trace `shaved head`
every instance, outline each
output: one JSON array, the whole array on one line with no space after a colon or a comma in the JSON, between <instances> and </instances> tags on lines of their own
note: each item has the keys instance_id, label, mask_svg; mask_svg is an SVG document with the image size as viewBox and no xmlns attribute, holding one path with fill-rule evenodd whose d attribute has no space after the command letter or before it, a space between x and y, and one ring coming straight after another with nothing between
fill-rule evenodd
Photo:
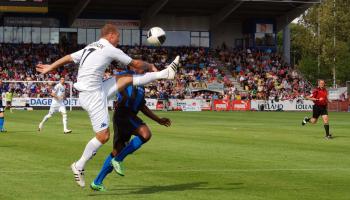
<instances>
[{"instance_id":1,"label":"shaved head","mask_svg":"<svg viewBox=\"0 0 350 200\"><path fill-rule=\"evenodd\" d=\"M105 24L101 29L101 37L105 37L109 34L116 34L118 31L117 26L113 24L109 23Z\"/></svg>"},{"instance_id":2,"label":"shaved head","mask_svg":"<svg viewBox=\"0 0 350 200\"><path fill-rule=\"evenodd\" d=\"M103 38L109 41L113 46L117 46L119 42L119 34L117 26L113 24L109 23L106 23L101 29L101 38Z\"/></svg>"}]
</instances>

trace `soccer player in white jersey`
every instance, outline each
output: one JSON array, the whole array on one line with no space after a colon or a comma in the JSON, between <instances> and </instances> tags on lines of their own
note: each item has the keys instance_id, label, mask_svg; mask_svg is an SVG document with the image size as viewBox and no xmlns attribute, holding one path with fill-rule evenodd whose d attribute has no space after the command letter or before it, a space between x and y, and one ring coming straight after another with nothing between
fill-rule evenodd
<instances>
[{"instance_id":1,"label":"soccer player in white jersey","mask_svg":"<svg viewBox=\"0 0 350 200\"><path fill-rule=\"evenodd\" d=\"M60 112L62 115L63 126L63 130L64 134L71 133L72 131L67 128L67 115L66 108L64 104L65 94L65 88L64 83L65 85L65 80L62 76L59 83L55 85L54 89L52 91L51 96L53 97L49 112L43 119L40 123L39 126L38 131L41 131L43 128L44 123L50 118L51 118L54 113L56 112Z\"/></svg>"},{"instance_id":2,"label":"soccer player in white jersey","mask_svg":"<svg viewBox=\"0 0 350 200\"><path fill-rule=\"evenodd\" d=\"M101 39L88 45L83 49L69 55L67 55L51 64L38 64L36 70L41 73L44 74L68 63L74 63L79 64L77 82L73 85L79 92L79 103L88 113L93 129L96 134L87 144L80 159L72 164L71 168L73 172L76 183L81 187L85 187L84 170L86 164L96 153L100 147L108 141L110 136L109 125L108 99L116 97L116 91L122 91L127 85L144 85L156 80L165 79L174 79L179 61L179 56L176 57L175 60L162 71L157 71L156 67L152 64L139 60L132 59L121 50L116 47L119 41L119 33L117 27L112 24L106 24L101 30ZM112 61L118 61L121 65L131 67L137 69L141 69L153 71L142 75L123 75L115 76L105 81L102 80L105 71Z\"/></svg>"}]
</instances>

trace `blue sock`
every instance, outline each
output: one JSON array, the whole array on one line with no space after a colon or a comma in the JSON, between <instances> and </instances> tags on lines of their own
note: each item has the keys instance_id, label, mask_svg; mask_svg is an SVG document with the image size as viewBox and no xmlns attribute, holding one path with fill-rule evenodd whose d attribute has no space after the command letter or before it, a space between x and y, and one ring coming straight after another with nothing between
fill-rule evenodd
<instances>
[{"instance_id":1,"label":"blue sock","mask_svg":"<svg viewBox=\"0 0 350 200\"><path fill-rule=\"evenodd\" d=\"M0 130L2 130L4 125L4 121L5 121L4 117L0 117Z\"/></svg>"},{"instance_id":2,"label":"blue sock","mask_svg":"<svg viewBox=\"0 0 350 200\"><path fill-rule=\"evenodd\" d=\"M123 161L126 156L132 153L141 147L143 143L142 139L138 136L135 136L126 147L125 146L115 159L117 161Z\"/></svg>"},{"instance_id":3,"label":"blue sock","mask_svg":"<svg viewBox=\"0 0 350 200\"><path fill-rule=\"evenodd\" d=\"M107 175L113 171L113 166L111 165L111 161L113 158L111 154L106 158L101 170L97 176L94 181L95 184L102 184L103 181Z\"/></svg>"}]
</instances>

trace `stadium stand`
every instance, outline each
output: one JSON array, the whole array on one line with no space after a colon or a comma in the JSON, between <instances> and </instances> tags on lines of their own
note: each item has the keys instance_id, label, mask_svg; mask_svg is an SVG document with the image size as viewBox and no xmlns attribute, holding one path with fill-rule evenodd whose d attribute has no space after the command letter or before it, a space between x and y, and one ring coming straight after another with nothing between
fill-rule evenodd
<instances>
[{"instance_id":1,"label":"stadium stand","mask_svg":"<svg viewBox=\"0 0 350 200\"><path fill-rule=\"evenodd\" d=\"M307 94L311 88L307 81L303 80L299 74L284 62L280 54L269 51L263 51L228 49L214 49L194 47L173 47L153 48L142 46L121 46L120 48L134 58L138 58L143 59L156 64L161 70L174 55L180 54L182 67L175 81L160 81L156 84L149 85L146 89L147 93L147 97L160 99L177 98L181 99L186 98L197 98L210 99L214 98L239 99L279 99L283 100L294 99ZM1 78L11 81L57 81L61 76L65 77L67 81L76 81L77 72L77 68L74 66L63 68L53 73L48 74L44 76L35 73L35 65L40 62L49 63L68 53L67 49L73 50L62 45L54 44L12 44L2 43L0 55L0 74ZM51 85L47 83L11 83L6 86L7 90L11 88L15 88L15 96L26 97L49 97ZM224 85L224 94L218 94L215 92L206 90L191 92L190 87L194 83L202 83L206 84L217 83ZM113 63L110 67L106 74L106 78L123 67ZM77 97L77 92L73 89L73 96Z\"/></svg>"}]
</instances>

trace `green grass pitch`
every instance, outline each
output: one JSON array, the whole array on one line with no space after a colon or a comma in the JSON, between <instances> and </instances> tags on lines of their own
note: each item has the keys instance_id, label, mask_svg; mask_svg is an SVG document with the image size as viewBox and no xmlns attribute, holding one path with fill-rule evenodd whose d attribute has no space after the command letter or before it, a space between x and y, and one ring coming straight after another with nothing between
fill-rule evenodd
<instances>
[{"instance_id":1,"label":"green grass pitch","mask_svg":"<svg viewBox=\"0 0 350 200\"><path fill-rule=\"evenodd\" d=\"M104 193L91 191L89 187L82 189L75 184L69 167L72 162L79 158L87 142L93 135L87 114L82 111L69 112L69 126L74 132L66 136L62 132L61 117L58 113L46 123L43 132L37 133L37 125L48 111L15 111L15 113L6 113L6 127L9 132L0 134L0 200L23 199L45 200L60 199L105 199L151 199L166 200L170 199L257 200L324 200L328 199L337 200L350 199L350 113L330 113L331 132L336 136L334 140L324 140L323 124L301 126L301 119L311 113L288 112L158 112L159 115L171 118L173 123L171 128L162 127L149 120L145 120L151 128L153 135L151 141L125 160L126 177L119 177L113 171L104 182L109 192ZM86 166L86 180L87 186L94 179L111 147L111 139Z\"/></svg>"}]
</instances>

